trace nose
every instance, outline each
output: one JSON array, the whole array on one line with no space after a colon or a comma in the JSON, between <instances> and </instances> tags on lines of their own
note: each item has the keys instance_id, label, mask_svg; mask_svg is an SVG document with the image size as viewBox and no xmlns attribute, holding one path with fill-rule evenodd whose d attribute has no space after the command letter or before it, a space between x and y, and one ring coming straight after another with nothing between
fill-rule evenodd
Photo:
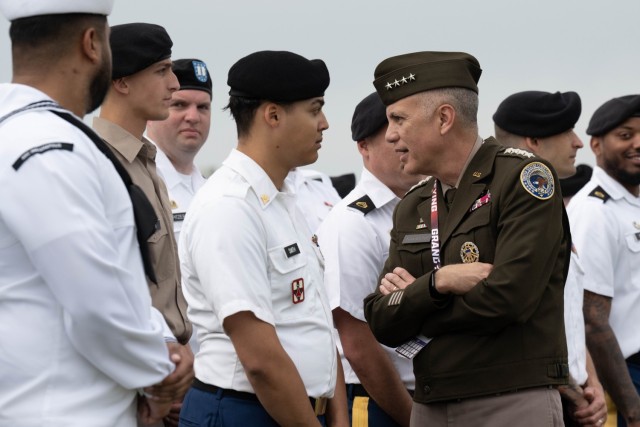
<instances>
[{"instance_id":1,"label":"nose","mask_svg":"<svg viewBox=\"0 0 640 427\"><path fill-rule=\"evenodd\" d=\"M576 149L580 149L584 147L584 145L580 138L579 138L575 132L576 131L572 131L573 145Z\"/></svg>"},{"instance_id":2,"label":"nose","mask_svg":"<svg viewBox=\"0 0 640 427\"><path fill-rule=\"evenodd\" d=\"M390 123L389 124L385 134L385 138L386 142L392 143L396 143L399 139L399 135L397 131L395 130L395 126Z\"/></svg>"},{"instance_id":3,"label":"nose","mask_svg":"<svg viewBox=\"0 0 640 427\"><path fill-rule=\"evenodd\" d=\"M319 130L322 131L323 131L329 128L329 124L327 119L323 111L321 111L321 118L319 124Z\"/></svg>"},{"instance_id":4,"label":"nose","mask_svg":"<svg viewBox=\"0 0 640 427\"><path fill-rule=\"evenodd\" d=\"M190 123L195 123L200 121L200 116L197 105L193 104L188 107L185 112L185 120Z\"/></svg>"},{"instance_id":5,"label":"nose","mask_svg":"<svg viewBox=\"0 0 640 427\"><path fill-rule=\"evenodd\" d=\"M168 87L171 92L175 92L175 91L179 90L180 86L179 82L177 78L177 77L172 70L169 70L169 83Z\"/></svg>"}]
</instances>

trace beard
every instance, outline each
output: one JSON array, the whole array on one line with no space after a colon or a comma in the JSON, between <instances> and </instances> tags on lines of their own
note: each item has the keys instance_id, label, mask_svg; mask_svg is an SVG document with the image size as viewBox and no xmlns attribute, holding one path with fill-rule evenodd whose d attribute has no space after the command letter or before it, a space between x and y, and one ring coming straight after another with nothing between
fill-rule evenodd
<instances>
[{"instance_id":1,"label":"beard","mask_svg":"<svg viewBox=\"0 0 640 427\"><path fill-rule=\"evenodd\" d=\"M640 185L640 173L632 173L622 168L618 162L614 160L610 159L604 159L605 170L610 171L610 174L619 182L625 186L636 186Z\"/></svg>"},{"instance_id":2,"label":"beard","mask_svg":"<svg viewBox=\"0 0 640 427\"><path fill-rule=\"evenodd\" d=\"M102 104L111 84L111 64L110 59L103 62L102 66L97 72L90 83L88 104L86 114L90 113L94 111Z\"/></svg>"}]
</instances>

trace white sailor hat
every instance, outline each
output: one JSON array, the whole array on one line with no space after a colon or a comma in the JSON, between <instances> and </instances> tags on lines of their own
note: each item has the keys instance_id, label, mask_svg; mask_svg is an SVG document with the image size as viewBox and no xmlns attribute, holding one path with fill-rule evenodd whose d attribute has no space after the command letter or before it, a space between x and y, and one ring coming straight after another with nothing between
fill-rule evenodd
<instances>
[{"instance_id":1,"label":"white sailor hat","mask_svg":"<svg viewBox=\"0 0 640 427\"><path fill-rule=\"evenodd\" d=\"M114 0L0 0L0 12L10 21L22 18L44 15L57 14L85 13L90 14L105 15L109 15L112 9Z\"/></svg>"}]
</instances>

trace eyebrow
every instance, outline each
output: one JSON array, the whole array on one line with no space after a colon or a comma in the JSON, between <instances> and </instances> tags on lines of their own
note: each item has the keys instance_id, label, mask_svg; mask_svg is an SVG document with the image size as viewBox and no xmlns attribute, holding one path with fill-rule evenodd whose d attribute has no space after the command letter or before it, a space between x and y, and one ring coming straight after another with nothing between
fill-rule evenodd
<instances>
[{"instance_id":1,"label":"eyebrow","mask_svg":"<svg viewBox=\"0 0 640 427\"><path fill-rule=\"evenodd\" d=\"M312 102L312 106L318 104L319 104L320 107L323 107L325 105L325 101L321 99L317 99L313 101Z\"/></svg>"}]
</instances>

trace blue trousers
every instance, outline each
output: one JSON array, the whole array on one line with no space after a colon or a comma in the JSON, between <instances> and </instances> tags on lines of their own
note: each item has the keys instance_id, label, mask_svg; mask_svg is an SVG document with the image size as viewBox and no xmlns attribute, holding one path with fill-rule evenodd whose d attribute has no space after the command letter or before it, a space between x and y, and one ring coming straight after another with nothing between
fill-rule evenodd
<instances>
[{"instance_id":1,"label":"blue trousers","mask_svg":"<svg viewBox=\"0 0 640 427\"><path fill-rule=\"evenodd\" d=\"M640 365L635 364L630 362L627 362L628 369L633 383L639 395L640 393ZM626 421L622 415L618 411L617 422L617 427L627 427Z\"/></svg>"},{"instance_id":2,"label":"blue trousers","mask_svg":"<svg viewBox=\"0 0 640 427\"><path fill-rule=\"evenodd\" d=\"M391 417L378 406L374 400L367 396L359 396L354 394L354 385L348 383L347 388L347 400L350 422L352 427L401 427Z\"/></svg>"},{"instance_id":3,"label":"blue trousers","mask_svg":"<svg viewBox=\"0 0 640 427\"><path fill-rule=\"evenodd\" d=\"M246 427L250 426L261 427L279 427L278 423L271 417L258 401L255 401L223 395L223 391L219 390L215 393L201 390L191 387L186 395L181 409L179 427ZM326 425L324 416L317 417L323 426Z\"/></svg>"}]
</instances>

